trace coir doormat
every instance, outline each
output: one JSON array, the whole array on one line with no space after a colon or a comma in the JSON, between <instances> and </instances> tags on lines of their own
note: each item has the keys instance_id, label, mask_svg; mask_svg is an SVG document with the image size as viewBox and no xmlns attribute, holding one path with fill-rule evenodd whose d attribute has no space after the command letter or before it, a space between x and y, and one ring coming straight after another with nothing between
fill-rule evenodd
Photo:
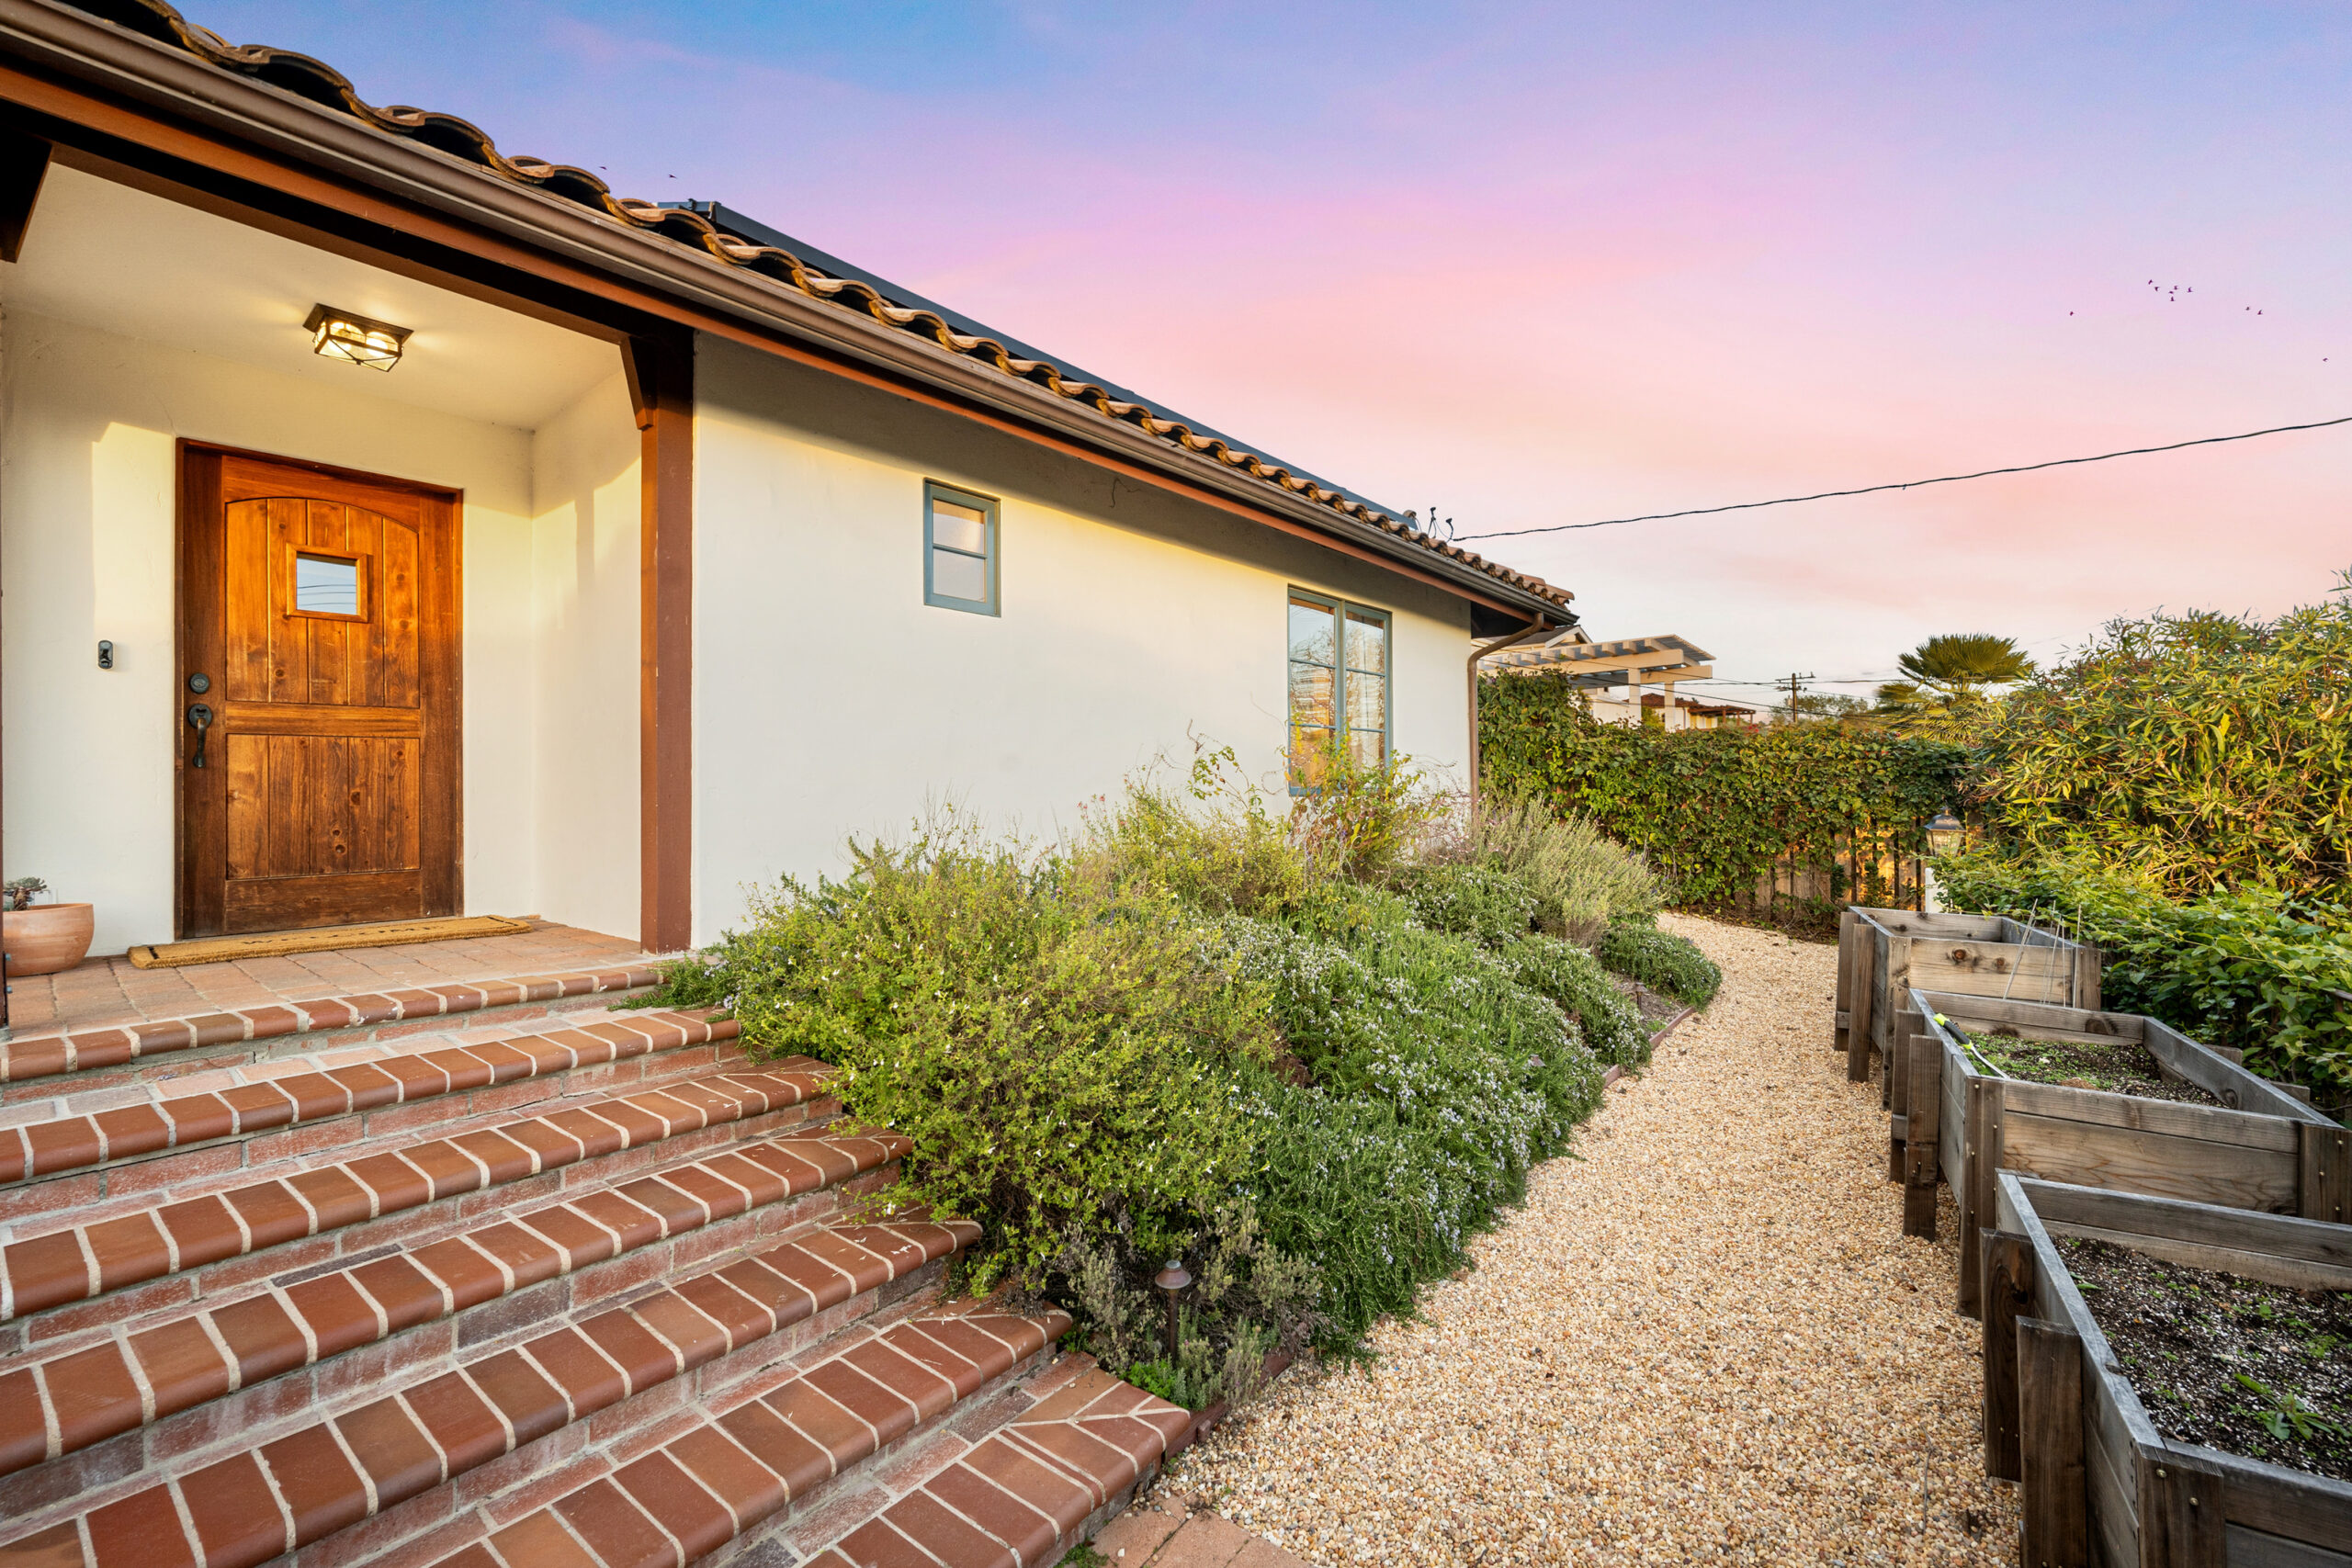
<instances>
[{"instance_id":1,"label":"coir doormat","mask_svg":"<svg viewBox=\"0 0 2352 1568\"><path fill-rule=\"evenodd\" d=\"M129 961L139 969L182 966L347 948L375 947L526 932L532 929L529 921L507 918L482 916L441 918L208 938L129 949Z\"/></svg>"}]
</instances>

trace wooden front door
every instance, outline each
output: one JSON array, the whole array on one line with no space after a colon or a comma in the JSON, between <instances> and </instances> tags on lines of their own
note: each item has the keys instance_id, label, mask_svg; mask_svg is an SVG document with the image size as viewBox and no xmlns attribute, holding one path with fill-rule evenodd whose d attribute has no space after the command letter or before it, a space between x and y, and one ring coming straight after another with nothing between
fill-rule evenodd
<instances>
[{"instance_id":1,"label":"wooden front door","mask_svg":"<svg viewBox=\"0 0 2352 1568\"><path fill-rule=\"evenodd\" d=\"M460 905L458 494L337 469L183 443L181 447L179 742L180 829L178 931L185 937L456 914Z\"/></svg>"}]
</instances>

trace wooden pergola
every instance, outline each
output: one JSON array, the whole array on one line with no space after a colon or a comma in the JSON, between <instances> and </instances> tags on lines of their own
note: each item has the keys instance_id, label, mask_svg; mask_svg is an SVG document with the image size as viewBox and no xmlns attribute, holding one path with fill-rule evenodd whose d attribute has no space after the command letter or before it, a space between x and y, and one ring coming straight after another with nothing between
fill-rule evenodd
<instances>
[{"instance_id":1,"label":"wooden pergola","mask_svg":"<svg viewBox=\"0 0 2352 1568\"><path fill-rule=\"evenodd\" d=\"M1677 635L1665 635L1593 641L1580 629L1570 629L1546 641L1522 644L1487 657L1481 663L1482 671L1513 674L1559 671L1585 689L1599 690L1631 687L1630 701L1637 711L1642 705L1645 685L1656 684L1662 689L1667 715L1674 713L1676 682L1713 677L1712 654Z\"/></svg>"}]
</instances>

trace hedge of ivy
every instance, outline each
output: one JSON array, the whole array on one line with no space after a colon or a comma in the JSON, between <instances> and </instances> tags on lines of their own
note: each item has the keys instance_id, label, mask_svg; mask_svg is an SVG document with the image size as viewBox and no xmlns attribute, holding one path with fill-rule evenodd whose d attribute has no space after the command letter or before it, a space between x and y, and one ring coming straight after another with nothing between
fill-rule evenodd
<instances>
[{"instance_id":1,"label":"hedge of ivy","mask_svg":"<svg viewBox=\"0 0 2352 1568\"><path fill-rule=\"evenodd\" d=\"M1965 753L1957 746L1826 724L1674 731L1600 723L1568 679L1549 673L1488 678L1480 688L1484 785L1489 792L1529 795L1590 818L1613 838L1643 851L1676 881L1678 904L1716 908L1745 902L1778 862L1835 868L1839 892L1849 890L1843 858L1853 842L1906 857L1922 852L1924 823L1957 802Z\"/></svg>"}]
</instances>

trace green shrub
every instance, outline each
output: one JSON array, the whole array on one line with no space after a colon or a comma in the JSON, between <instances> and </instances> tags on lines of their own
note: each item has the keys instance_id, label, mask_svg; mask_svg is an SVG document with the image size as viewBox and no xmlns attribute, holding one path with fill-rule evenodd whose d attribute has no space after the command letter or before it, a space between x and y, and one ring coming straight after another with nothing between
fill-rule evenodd
<instances>
[{"instance_id":1,"label":"green shrub","mask_svg":"<svg viewBox=\"0 0 2352 1568\"><path fill-rule=\"evenodd\" d=\"M1230 921L1227 934L1244 973L1271 991L1272 1017L1311 1082L1265 1087L1268 1123L1261 1172L1253 1187L1270 1241L1282 1251L1316 1259L1323 1272L1324 1345L1347 1348L1381 1314L1409 1308L1417 1284L1459 1267L1467 1237L1491 1224L1497 1208L1520 1200L1532 1165L1562 1150L1573 1127L1599 1103L1600 1070L1573 1021L1493 956L1464 939L1414 928L1367 931L1346 945L1255 922Z\"/></svg>"},{"instance_id":2,"label":"green shrub","mask_svg":"<svg viewBox=\"0 0 2352 1568\"><path fill-rule=\"evenodd\" d=\"M1635 1004L1622 992L1592 953L1567 942L1539 935L1525 937L1501 950L1498 956L1517 982L1551 999L1579 1024L1586 1044L1603 1066L1634 1066L1649 1060L1652 1041Z\"/></svg>"},{"instance_id":3,"label":"green shrub","mask_svg":"<svg viewBox=\"0 0 2352 1568\"><path fill-rule=\"evenodd\" d=\"M1957 802L1966 753L1956 746L1828 723L1675 731L1600 723L1592 717L1583 694L1565 676L1493 676L1479 682L1483 784L1489 795L1532 797L1561 815L1580 814L1618 842L1638 849L1673 883L1675 901L1691 908L1745 908L1777 864L1791 863L1829 871L1838 897L1792 902L1795 912L1827 919L1847 901L1883 901L1887 891L1877 868L1882 855L1917 855L1924 851L1923 824ZM1850 872L1862 867L1862 886L1853 886Z\"/></svg>"},{"instance_id":4,"label":"green shrub","mask_svg":"<svg viewBox=\"0 0 2352 1568\"><path fill-rule=\"evenodd\" d=\"M1973 794L1980 823L1996 842L2020 853L2088 856L2183 899L2222 887L2262 887L2337 900L2346 897L2346 864L2352 858L2352 576L2324 604L2299 608L2272 624L2200 613L2113 621L2085 652L2010 696L1986 739Z\"/></svg>"},{"instance_id":5,"label":"green shrub","mask_svg":"<svg viewBox=\"0 0 2352 1568\"><path fill-rule=\"evenodd\" d=\"M1136 784L1106 813L1091 813L1078 853L1114 882L1141 882L1204 913L1279 919L1295 910L1334 877L1316 866L1295 835L1291 820L1270 810L1264 794L1234 784L1238 765L1227 749L1197 756L1183 793L1173 792L1148 782Z\"/></svg>"},{"instance_id":6,"label":"green shrub","mask_svg":"<svg viewBox=\"0 0 2352 1568\"><path fill-rule=\"evenodd\" d=\"M1238 1103L1242 1067L1272 1056L1264 998L1226 956L1214 927L1170 900L950 830L898 849L857 846L854 875L808 887L789 880L755 900L750 925L722 941L716 973L695 983L728 985L747 1044L764 1054L808 1053L837 1065L834 1087L850 1116L891 1127L913 1142L903 1188L908 1198L981 1221L988 1232L978 1273L1031 1276L1080 1235L1126 1235L1146 1254L1175 1247L1253 1161L1255 1133Z\"/></svg>"},{"instance_id":7,"label":"green shrub","mask_svg":"<svg viewBox=\"0 0 2352 1568\"><path fill-rule=\"evenodd\" d=\"M1419 868L1400 877L1399 889L1419 922L1430 929L1471 938L1489 947L1497 947L1529 932L1539 903L1536 895L1521 877L1504 871L1474 864L1453 864Z\"/></svg>"},{"instance_id":8,"label":"green shrub","mask_svg":"<svg viewBox=\"0 0 2352 1568\"><path fill-rule=\"evenodd\" d=\"M1599 945L1599 958L1607 967L1694 1007L1702 1007L1712 1000L1721 984L1722 971L1688 939L1658 930L1655 925L1641 921L1625 921L1611 926Z\"/></svg>"},{"instance_id":9,"label":"green shrub","mask_svg":"<svg viewBox=\"0 0 2352 1568\"><path fill-rule=\"evenodd\" d=\"M1408 859L1431 826L1444 818L1451 807L1405 755L1376 761L1356 760L1342 747L1336 744L1318 754L1309 771L1315 786L1293 801L1292 837L1313 865L1331 874L1374 883L1385 881Z\"/></svg>"},{"instance_id":10,"label":"green shrub","mask_svg":"<svg viewBox=\"0 0 2352 1568\"><path fill-rule=\"evenodd\" d=\"M2352 1026L2335 992L2352 992L2352 912L2340 906L2256 887L2177 900L2087 857L2016 857L1983 851L1938 861L1938 884L1949 907L2060 926L2103 950L2102 1000L2109 1009L2154 1016L2207 1043L2243 1049L2250 1070L2313 1088L2315 1100L2341 1107L2352 1095Z\"/></svg>"},{"instance_id":11,"label":"green shrub","mask_svg":"<svg viewBox=\"0 0 2352 1568\"><path fill-rule=\"evenodd\" d=\"M1349 1353L1382 1314L1410 1310L1419 1284L1461 1266L1464 1242L1523 1193L1532 1165L1558 1152L1599 1100L1600 1066L1551 987L1614 1038L1623 1022L1570 960L1526 937L1533 895L1491 866L1431 868L1402 882L1505 952L1421 924L1411 897L1340 871L1398 873L1383 842L1417 807L1407 794L1367 784L1360 833L1335 813L1301 824L1244 799L1135 791L1059 856L1035 856L950 826L898 849L857 845L849 878L773 888L712 954L667 970L664 1000L731 1004L754 1051L810 1053L833 1063L846 1113L910 1137L904 1196L983 1224L967 1277L978 1285L1005 1277L1071 1307L1081 1343L1103 1362L1193 1405L1245 1394L1268 1350L1313 1343ZM1184 1301L1173 1357L1150 1278L1169 1256L1183 1256L1200 1281Z\"/></svg>"},{"instance_id":12,"label":"green shrub","mask_svg":"<svg viewBox=\"0 0 2352 1568\"><path fill-rule=\"evenodd\" d=\"M1177 1356L1167 1359L1165 1303L1148 1283L1163 1260L1136 1253L1116 1239L1089 1244L1076 1238L1054 1267L1057 1293L1071 1305L1079 1324L1076 1345L1129 1380L1190 1409L1247 1397L1261 1378L1265 1354L1276 1348L1295 1352L1321 1325L1322 1270L1302 1256L1280 1252L1263 1236L1254 1204L1237 1197L1219 1205L1193 1244L1194 1282L1180 1305Z\"/></svg>"},{"instance_id":13,"label":"green shrub","mask_svg":"<svg viewBox=\"0 0 2352 1568\"><path fill-rule=\"evenodd\" d=\"M1519 878L1534 894L1536 923L1548 933L1589 945L1613 919L1656 915L1671 890L1644 856L1612 840L1589 818L1579 815L1559 816L1539 799L1508 797L1487 804L1471 829L1470 845L1492 865Z\"/></svg>"}]
</instances>

